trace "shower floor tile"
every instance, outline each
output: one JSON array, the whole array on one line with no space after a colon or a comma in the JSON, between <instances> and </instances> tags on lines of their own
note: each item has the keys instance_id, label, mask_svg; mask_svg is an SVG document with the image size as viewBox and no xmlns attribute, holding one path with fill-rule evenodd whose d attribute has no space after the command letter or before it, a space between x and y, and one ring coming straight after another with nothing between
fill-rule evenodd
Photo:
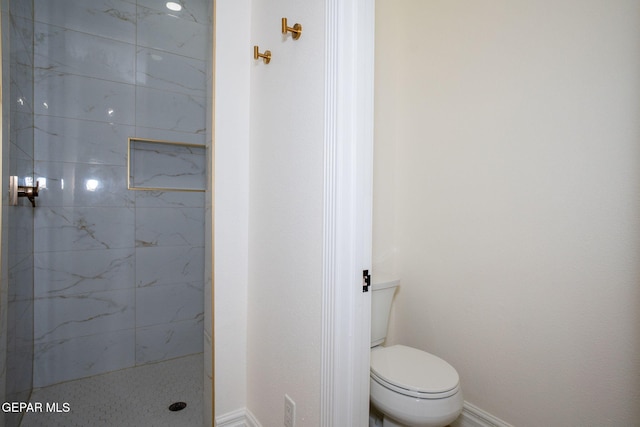
<instances>
[{"instance_id":1,"label":"shower floor tile","mask_svg":"<svg viewBox=\"0 0 640 427\"><path fill-rule=\"evenodd\" d=\"M34 390L30 402L42 404L42 412L26 412L20 427L96 427L100 426L137 427L203 427L203 355L200 353L167 361L117 371ZM169 405L178 401L187 402L187 407L181 411L173 412L168 409ZM46 412L48 403L57 405L60 412ZM65 403L69 405L70 411L64 412Z\"/></svg>"}]
</instances>

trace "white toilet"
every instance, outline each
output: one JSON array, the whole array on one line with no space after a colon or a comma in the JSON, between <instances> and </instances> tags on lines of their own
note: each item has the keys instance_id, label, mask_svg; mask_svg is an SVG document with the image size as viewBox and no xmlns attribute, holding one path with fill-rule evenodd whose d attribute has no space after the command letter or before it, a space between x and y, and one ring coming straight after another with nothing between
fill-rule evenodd
<instances>
[{"instance_id":1,"label":"white toilet","mask_svg":"<svg viewBox=\"0 0 640 427\"><path fill-rule=\"evenodd\" d=\"M443 427L454 421L462 412L463 400L458 374L454 368L442 359L423 351L402 345L386 347L381 346L386 337L391 305L399 280L374 280L372 287L371 361L370 376L370 400L374 409L380 412L381 420L372 415L370 419L370 427Z\"/></svg>"}]
</instances>

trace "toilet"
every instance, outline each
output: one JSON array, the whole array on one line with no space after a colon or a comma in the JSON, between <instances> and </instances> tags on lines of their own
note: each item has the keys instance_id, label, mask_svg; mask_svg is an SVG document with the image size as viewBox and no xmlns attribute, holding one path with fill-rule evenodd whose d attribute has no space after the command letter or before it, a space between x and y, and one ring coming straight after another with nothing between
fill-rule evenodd
<instances>
[{"instance_id":1,"label":"toilet","mask_svg":"<svg viewBox=\"0 0 640 427\"><path fill-rule=\"evenodd\" d=\"M445 361L427 352L402 345L383 346L386 337L390 310L395 291L399 284L399 280L383 278L372 283L371 317L371 333L370 401L373 410L370 419L370 427L443 427L454 421L462 412L463 398L457 371Z\"/></svg>"}]
</instances>

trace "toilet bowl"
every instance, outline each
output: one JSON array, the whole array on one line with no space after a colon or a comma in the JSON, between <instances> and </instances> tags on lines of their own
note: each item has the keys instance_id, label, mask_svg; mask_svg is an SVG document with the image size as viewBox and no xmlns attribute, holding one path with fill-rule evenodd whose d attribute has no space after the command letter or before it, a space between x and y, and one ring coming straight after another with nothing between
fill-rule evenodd
<instances>
[{"instance_id":1,"label":"toilet bowl","mask_svg":"<svg viewBox=\"0 0 640 427\"><path fill-rule=\"evenodd\" d=\"M370 401L373 407L382 414L382 424L369 423L381 427L444 427L456 419L462 411L463 399L458 372L445 361L431 354L421 350L402 345L386 347L381 346L386 336L390 307L396 287L400 284L398 280L383 280L372 284L372 320L370 386Z\"/></svg>"},{"instance_id":2,"label":"toilet bowl","mask_svg":"<svg viewBox=\"0 0 640 427\"><path fill-rule=\"evenodd\" d=\"M412 427L443 427L456 419L461 413L463 402L458 375L454 368L442 359L420 350L400 345L388 347L377 347L371 351L370 398L372 405L384 415L383 427L407 426Z\"/></svg>"}]
</instances>

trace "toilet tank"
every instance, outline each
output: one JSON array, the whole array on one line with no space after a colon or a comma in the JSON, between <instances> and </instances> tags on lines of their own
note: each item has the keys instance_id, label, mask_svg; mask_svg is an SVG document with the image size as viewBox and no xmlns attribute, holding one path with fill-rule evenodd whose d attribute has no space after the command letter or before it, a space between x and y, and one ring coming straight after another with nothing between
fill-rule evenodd
<instances>
[{"instance_id":1,"label":"toilet tank","mask_svg":"<svg viewBox=\"0 0 640 427\"><path fill-rule=\"evenodd\" d=\"M391 306L395 291L399 284L399 279L393 279L382 277L377 278L374 274L373 279L371 301L371 348L383 343L386 337Z\"/></svg>"}]
</instances>

